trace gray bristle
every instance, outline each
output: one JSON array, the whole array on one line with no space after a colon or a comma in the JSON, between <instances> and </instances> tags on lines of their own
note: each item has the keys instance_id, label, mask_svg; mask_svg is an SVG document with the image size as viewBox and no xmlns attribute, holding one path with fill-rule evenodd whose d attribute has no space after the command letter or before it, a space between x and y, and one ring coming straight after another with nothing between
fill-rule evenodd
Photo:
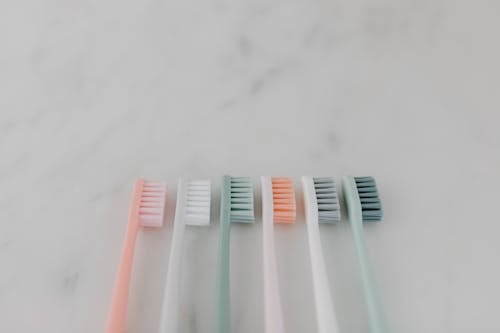
<instances>
[{"instance_id":1,"label":"gray bristle","mask_svg":"<svg viewBox=\"0 0 500 333\"><path fill-rule=\"evenodd\" d=\"M255 221L254 213L253 184L250 177L231 177L230 184L230 221L233 222L251 223Z\"/></svg>"},{"instance_id":2,"label":"gray bristle","mask_svg":"<svg viewBox=\"0 0 500 333\"><path fill-rule=\"evenodd\" d=\"M362 218L363 222L376 222L381 221L383 215L381 201L379 197L375 180L373 177L355 177L356 186L357 188L361 203L362 213Z\"/></svg>"},{"instance_id":3,"label":"gray bristle","mask_svg":"<svg viewBox=\"0 0 500 333\"><path fill-rule=\"evenodd\" d=\"M339 201L335 182L333 178L327 177L315 177L313 179L316 196L318 204L318 217L320 223L334 223L339 222L341 218Z\"/></svg>"}]
</instances>

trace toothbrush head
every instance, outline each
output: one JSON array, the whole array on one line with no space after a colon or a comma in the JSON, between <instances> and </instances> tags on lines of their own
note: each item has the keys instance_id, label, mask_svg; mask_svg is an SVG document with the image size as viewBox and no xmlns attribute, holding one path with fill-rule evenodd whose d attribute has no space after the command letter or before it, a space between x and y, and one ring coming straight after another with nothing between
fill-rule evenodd
<instances>
[{"instance_id":1,"label":"toothbrush head","mask_svg":"<svg viewBox=\"0 0 500 333\"><path fill-rule=\"evenodd\" d=\"M184 197L182 199L183 201L185 225L208 226L210 223L211 188L210 180L198 180L188 180L185 185Z\"/></svg>"},{"instance_id":2,"label":"toothbrush head","mask_svg":"<svg viewBox=\"0 0 500 333\"><path fill-rule=\"evenodd\" d=\"M313 180L316 197L318 212L318 223L338 223L341 219L340 206L336 187L336 183L334 179L330 177L315 177L311 180Z\"/></svg>"},{"instance_id":3,"label":"toothbrush head","mask_svg":"<svg viewBox=\"0 0 500 333\"><path fill-rule=\"evenodd\" d=\"M252 181L250 177L232 177L227 175L223 177L223 185L221 197L221 214L225 214L226 218L228 217L230 222L245 223L251 223L255 221L254 210L254 190Z\"/></svg>"},{"instance_id":4,"label":"toothbrush head","mask_svg":"<svg viewBox=\"0 0 500 333\"><path fill-rule=\"evenodd\" d=\"M382 220L383 215L381 201L378 192L375 180L373 177L343 177L343 193L349 215L356 214L360 217L363 222L377 222Z\"/></svg>"},{"instance_id":5,"label":"toothbrush head","mask_svg":"<svg viewBox=\"0 0 500 333\"><path fill-rule=\"evenodd\" d=\"M291 178L284 178L272 177L271 180L272 185L274 222L277 223L294 223L296 218L296 205L293 181Z\"/></svg>"},{"instance_id":6,"label":"toothbrush head","mask_svg":"<svg viewBox=\"0 0 500 333\"><path fill-rule=\"evenodd\" d=\"M129 214L130 220L134 221L139 225L145 227L160 227L163 225L166 201L166 185L162 182L138 179L135 184L131 206Z\"/></svg>"},{"instance_id":7,"label":"toothbrush head","mask_svg":"<svg viewBox=\"0 0 500 333\"><path fill-rule=\"evenodd\" d=\"M376 183L374 177L355 177L356 186L360 200L362 212L362 218L363 222L376 222L381 221L383 214L382 210L381 201L377 189Z\"/></svg>"}]
</instances>

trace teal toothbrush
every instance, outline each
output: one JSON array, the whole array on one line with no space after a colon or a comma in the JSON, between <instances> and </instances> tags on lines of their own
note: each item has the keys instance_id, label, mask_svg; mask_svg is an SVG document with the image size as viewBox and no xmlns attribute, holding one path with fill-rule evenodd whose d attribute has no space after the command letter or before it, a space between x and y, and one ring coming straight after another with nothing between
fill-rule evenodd
<instances>
[{"instance_id":1,"label":"teal toothbrush","mask_svg":"<svg viewBox=\"0 0 500 333\"><path fill-rule=\"evenodd\" d=\"M216 333L227 333L231 332L230 302L230 272L229 268L230 262L230 224L233 222L246 223L250 223L254 222L253 184L249 177L233 177L226 175L222 178L220 219L219 234L218 261L217 295L216 296L217 301L216 318Z\"/></svg>"},{"instance_id":2,"label":"teal toothbrush","mask_svg":"<svg viewBox=\"0 0 500 333\"><path fill-rule=\"evenodd\" d=\"M354 238L361 274L371 333L389 333L388 326L380 300L364 237L363 230L363 222L377 222L382 220L382 208L375 181L373 177L359 177L343 176L342 183L343 196L347 207L347 212Z\"/></svg>"}]
</instances>

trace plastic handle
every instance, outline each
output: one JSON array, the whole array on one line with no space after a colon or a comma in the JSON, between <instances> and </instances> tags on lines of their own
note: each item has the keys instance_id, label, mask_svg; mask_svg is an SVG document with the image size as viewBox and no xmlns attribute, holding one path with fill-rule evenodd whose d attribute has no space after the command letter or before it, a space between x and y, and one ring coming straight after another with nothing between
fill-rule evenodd
<instances>
[{"instance_id":1,"label":"plastic handle","mask_svg":"<svg viewBox=\"0 0 500 333\"><path fill-rule=\"evenodd\" d=\"M110 310L107 321L106 329L105 333L125 333L126 316L128 300L128 295L131 277L135 245L139 228L138 211L138 207L137 203L139 202L144 182L142 179L136 181L134 189L129 212L127 228L123 245L119 266L115 280L115 282Z\"/></svg>"},{"instance_id":2,"label":"plastic handle","mask_svg":"<svg viewBox=\"0 0 500 333\"><path fill-rule=\"evenodd\" d=\"M362 213L360 201L355 182L352 177L344 177L342 184L345 198L349 213L349 219L354 239L359 264L360 268L362 281L369 320L370 330L371 333L389 333L387 321L380 300L378 289L374 279L373 271L367 248L363 230Z\"/></svg>"},{"instance_id":3,"label":"plastic handle","mask_svg":"<svg viewBox=\"0 0 500 333\"><path fill-rule=\"evenodd\" d=\"M159 330L160 333L178 333L178 320L180 292L180 279L182 259L182 247L185 228L183 203L186 192L185 186L183 180L179 180L178 187L177 199L171 247L168 264L167 274L163 300Z\"/></svg>"},{"instance_id":4,"label":"plastic handle","mask_svg":"<svg viewBox=\"0 0 500 333\"><path fill-rule=\"evenodd\" d=\"M321 247L321 243L319 231L318 216L318 206L313 181L311 177L303 177L302 180L304 192L304 200L306 216L306 221L312 272L313 284L317 323L319 333L336 333L340 332L335 312L334 304L332 300L325 264Z\"/></svg>"},{"instance_id":5,"label":"plastic handle","mask_svg":"<svg viewBox=\"0 0 500 333\"><path fill-rule=\"evenodd\" d=\"M128 294L131 277L132 268L135 244L139 227L136 221L131 220L128 224L120 261L119 268L116 277L112 300L110 311L107 324L106 333L125 333L125 328L126 317L128 298Z\"/></svg>"},{"instance_id":6,"label":"plastic handle","mask_svg":"<svg viewBox=\"0 0 500 333\"><path fill-rule=\"evenodd\" d=\"M263 244L263 262L264 284L265 316L265 333L284 333L284 326L282 308L281 304L275 252L273 223L273 204L272 183L270 177L261 177L262 193Z\"/></svg>"},{"instance_id":7,"label":"plastic handle","mask_svg":"<svg viewBox=\"0 0 500 333\"><path fill-rule=\"evenodd\" d=\"M217 294L217 306L216 311L217 315L216 320L216 333L229 333L231 324L230 321L230 273L229 269L230 261L230 195L229 197L230 180L230 176L224 176L223 181L221 195L221 211L219 231L218 265L218 271L217 286L216 290Z\"/></svg>"}]
</instances>

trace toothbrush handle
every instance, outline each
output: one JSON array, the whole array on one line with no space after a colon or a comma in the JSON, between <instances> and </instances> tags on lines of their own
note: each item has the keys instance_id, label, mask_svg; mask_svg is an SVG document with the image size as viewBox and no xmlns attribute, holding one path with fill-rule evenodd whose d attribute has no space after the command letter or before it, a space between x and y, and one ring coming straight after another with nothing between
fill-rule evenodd
<instances>
[{"instance_id":1,"label":"toothbrush handle","mask_svg":"<svg viewBox=\"0 0 500 333\"><path fill-rule=\"evenodd\" d=\"M281 303L275 251L274 238L273 205L272 207L273 198L271 178L267 177L261 177L262 187L262 213L263 235L263 262L264 284L265 320L265 333L284 333L284 328L283 315Z\"/></svg>"},{"instance_id":2,"label":"toothbrush handle","mask_svg":"<svg viewBox=\"0 0 500 333\"><path fill-rule=\"evenodd\" d=\"M176 218L174 223L171 248L169 257L168 266L161 313L159 332L162 333L178 333L178 328L179 298L180 292L180 280L182 257L182 249L185 226L183 219Z\"/></svg>"},{"instance_id":3,"label":"toothbrush handle","mask_svg":"<svg viewBox=\"0 0 500 333\"><path fill-rule=\"evenodd\" d=\"M265 301L266 321L265 325L266 333L284 333L284 327L282 309L280 298L280 294L276 261L274 239L273 221L268 219L263 221L263 243L264 283Z\"/></svg>"},{"instance_id":4,"label":"toothbrush handle","mask_svg":"<svg viewBox=\"0 0 500 333\"><path fill-rule=\"evenodd\" d=\"M230 243L230 223L229 218L222 217L219 232L218 268L217 291L217 304L216 333L230 333L230 275L229 269L230 261L229 251Z\"/></svg>"},{"instance_id":5,"label":"toothbrush handle","mask_svg":"<svg viewBox=\"0 0 500 333\"><path fill-rule=\"evenodd\" d=\"M389 333L388 325L385 316L383 309L381 305L377 286L375 282L372 266L369 257L364 236L361 217L351 216L350 221L351 227L353 232L356 249L361 272L362 281L369 320L370 328L370 333Z\"/></svg>"},{"instance_id":6,"label":"toothbrush handle","mask_svg":"<svg viewBox=\"0 0 500 333\"><path fill-rule=\"evenodd\" d=\"M316 312L318 327L318 333L338 333L339 331L338 324L332 299L327 276L325 264L321 248L321 242L319 232L319 227L317 219L313 219L309 218L306 223L307 227L312 273L315 303L316 307Z\"/></svg>"},{"instance_id":7,"label":"toothbrush handle","mask_svg":"<svg viewBox=\"0 0 500 333\"><path fill-rule=\"evenodd\" d=\"M115 279L115 283L110 311L108 317L106 329L105 333L125 333L126 316L128 299L128 294L131 277L133 259L136 240L139 227L138 222L132 219L129 219L124 242L122 250L120 262L117 274Z\"/></svg>"}]
</instances>

